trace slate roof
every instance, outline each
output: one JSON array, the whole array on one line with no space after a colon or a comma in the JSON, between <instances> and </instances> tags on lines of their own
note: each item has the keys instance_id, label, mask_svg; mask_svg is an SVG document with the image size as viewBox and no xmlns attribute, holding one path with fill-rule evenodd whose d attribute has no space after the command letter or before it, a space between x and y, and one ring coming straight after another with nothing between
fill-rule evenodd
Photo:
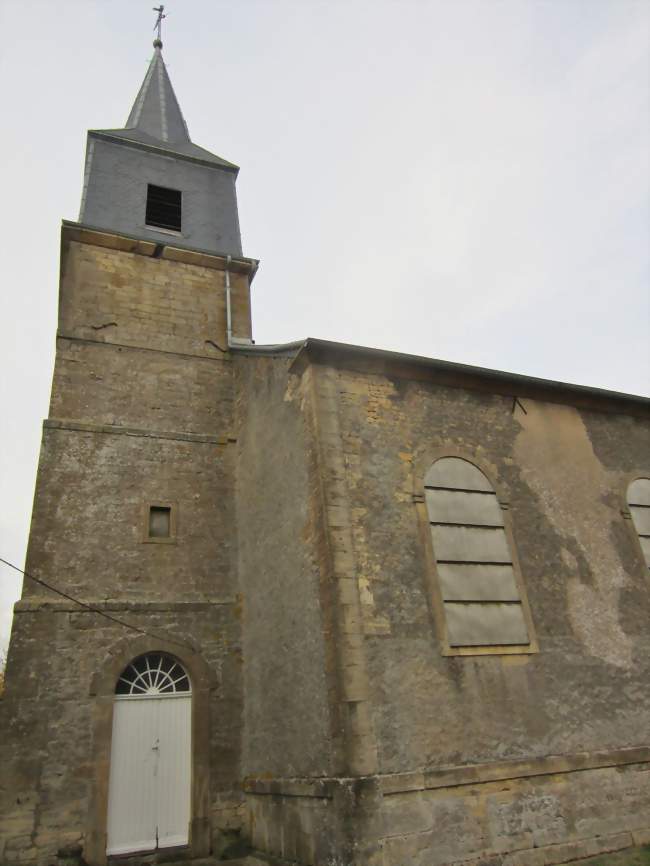
<instances>
[{"instance_id":1,"label":"slate roof","mask_svg":"<svg viewBox=\"0 0 650 866\"><path fill-rule=\"evenodd\" d=\"M90 130L91 133L127 141L210 163L236 171L238 167L192 142L162 56L161 45L156 40L154 54L124 128L116 129Z\"/></svg>"}]
</instances>

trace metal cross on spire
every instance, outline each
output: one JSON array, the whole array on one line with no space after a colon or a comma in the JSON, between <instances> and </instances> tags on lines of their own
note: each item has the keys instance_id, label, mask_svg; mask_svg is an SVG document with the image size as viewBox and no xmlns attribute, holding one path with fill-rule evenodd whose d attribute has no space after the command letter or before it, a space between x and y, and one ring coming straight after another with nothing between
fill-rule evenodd
<instances>
[{"instance_id":1,"label":"metal cross on spire","mask_svg":"<svg viewBox=\"0 0 650 866\"><path fill-rule=\"evenodd\" d=\"M156 22L154 26L154 30L157 30L157 37L154 42L154 46L158 47L162 47L161 31L163 19L167 17L164 13L164 5L162 4L158 7L153 7L153 11L156 11L158 14Z\"/></svg>"}]
</instances>

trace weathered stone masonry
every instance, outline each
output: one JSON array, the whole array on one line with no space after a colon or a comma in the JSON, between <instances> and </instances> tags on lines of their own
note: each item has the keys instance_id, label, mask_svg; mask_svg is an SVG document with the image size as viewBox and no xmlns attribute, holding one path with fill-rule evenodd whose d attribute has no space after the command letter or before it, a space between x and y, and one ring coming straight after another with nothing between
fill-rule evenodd
<instances>
[{"instance_id":1,"label":"weathered stone masonry","mask_svg":"<svg viewBox=\"0 0 650 866\"><path fill-rule=\"evenodd\" d=\"M5 862L45 864L63 842L82 842L89 863L103 863L113 686L119 667L145 649L165 649L183 660L195 683L192 852L208 853L228 828L241 830L256 849L305 864L448 864L492 861L507 866L534 866L641 843L648 839L650 752L647 747L648 583L637 540L626 519L625 490L630 479L643 474L649 436L644 403L612 404L606 397L550 392L515 380L494 384L389 356L309 341L302 350L261 357L245 351L218 357L155 349L155 328L101 343L74 336L81 326L72 316L59 346L52 403L58 413L45 424L28 567L99 607L177 644L135 635L29 586L16 610L6 708L12 749L2 828ZM444 656L439 645L419 484L434 454L462 453L487 468L508 507L538 641L535 651L521 655ZM150 546L141 542L141 502L161 498L178 502L178 543ZM171 285L176 263L122 250L147 294L159 266ZM105 264L107 237L92 232L64 249ZM197 269L197 291L224 292L217 277ZM223 317L199 325L223 341ZM102 294L101 278L86 263L85 282ZM248 315L247 302L237 301L238 315Z\"/></svg>"},{"instance_id":2,"label":"weathered stone masonry","mask_svg":"<svg viewBox=\"0 0 650 866\"><path fill-rule=\"evenodd\" d=\"M357 670L368 670L365 688L353 695L370 708L365 741L340 725L349 750L366 741L376 756L372 771L348 769L343 778L269 778L262 773L246 782L257 846L280 856L321 864L338 855L342 862L446 866L451 863L548 864L644 842L650 829L650 751L647 746L648 615L650 602L646 568L625 516L625 490L631 478L645 475L649 436L646 404L623 406L579 391L562 393L515 378L495 384L467 371L424 370L417 360L309 341L289 369L283 401L300 405L304 418L324 416L313 428L322 439L316 450L324 496L320 519L331 548L343 550L352 609L342 606L331 555L320 560L332 591L320 596L327 637L338 646L329 706L338 713L345 688L347 643L352 632ZM418 486L433 456L442 453L463 454L487 467L507 503L538 640L532 653L443 657L437 635ZM349 807L356 833L353 845L345 839L345 810ZM268 429L275 416L266 414L268 441L281 439L281 430ZM342 830L339 847L332 843L336 826ZM267 520L283 519L268 511Z\"/></svg>"}]
</instances>

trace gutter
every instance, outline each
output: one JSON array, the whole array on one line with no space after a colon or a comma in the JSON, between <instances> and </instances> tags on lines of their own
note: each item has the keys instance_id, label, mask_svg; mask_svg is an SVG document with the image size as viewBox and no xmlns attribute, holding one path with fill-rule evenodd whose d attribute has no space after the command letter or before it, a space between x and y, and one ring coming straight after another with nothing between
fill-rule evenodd
<instances>
[{"instance_id":1,"label":"gutter","mask_svg":"<svg viewBox=\"0 0 650 866\"><path fill-rule=\"evenodd\" d=\"M409 379L432 379L442 385L494 393L513 397L515 404L519 397L527 397L606 411L622 411L642 417L650 416L650 398L588 386L573 384L426 357L311 338L280 344L255 345L251 339L235 337L232 332L231 289L229 267L232 259L228 255L225 271L228 351L251 355L271 355L295 352L290 371L300 374L311 361L322 361L363 370L371 366L377 372Z\"/></svg>"},{"instance_id":2,"label":"gutter","mask_svg":"<svg viewBox=\"0 0 650 866\"><path fill-rule=\"evenodd\" d=\"M420 356L312 338L308 338L291 365L292 372L301 373L309 362L324 362L361 371L370 370L398 378L434 381L439 384L517 397L527 396L548 401L615 411L623 411L643 417L650 416L650 398L638 395L552 380Z\"/></svg>"},{"instance_id":3,"label":"gutter","mask_svg":"<svg viewBox=\"0 0 650 866\"><path fill-rule=\"evenodd\" d=\"M233 337L232 326L231 288L230 273L232 258L229 254L226 259L225 277L227 332L227 344L228 350L243 354L262 355L270 355L299 350L305 345L306 341L302 340L281 344L268 344L256 345L250 338Z\"/></svg>"}]
</instances>

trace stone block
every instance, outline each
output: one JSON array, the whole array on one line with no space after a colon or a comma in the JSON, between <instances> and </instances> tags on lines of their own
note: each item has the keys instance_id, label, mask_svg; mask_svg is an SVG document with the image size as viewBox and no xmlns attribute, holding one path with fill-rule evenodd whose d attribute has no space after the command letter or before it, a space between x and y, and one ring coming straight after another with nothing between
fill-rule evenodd
<instances>
[{"instance_id":1,"label":"stone block","mask_svg":"<svg viewBox=\"0 0 650 866\"><path fill-rule=\"evenodd\" d=\"M646 846L650 845L650 827L634 830L633 829L632 834L634 845L639 846Z\"/></svg>"},{"instance_id":2,"label":"stone block","mask_svg":"<svg viewBox=\"0 0 650 866\"><path fill-rule=\"evenodd\" d=\"M403 793L388 796L384 795L383 806L384 828L387 836L398 836L424 832L433 829L431 809L426 806L422 795L419 791L407 794Z\"/></svg>"},{"instance_id":3,"label":"stone block","mask_svg":"<svg viewBox=\"0 0 650 866\"><path fill-rule=\"evenodd\" d=\"M5 850L8 855L12 855L16 852L32 849L33 847L33 841L31 835L22 835L18 836L14 836L7 839L5 845Z\"/></svg>"}]
</instances>

